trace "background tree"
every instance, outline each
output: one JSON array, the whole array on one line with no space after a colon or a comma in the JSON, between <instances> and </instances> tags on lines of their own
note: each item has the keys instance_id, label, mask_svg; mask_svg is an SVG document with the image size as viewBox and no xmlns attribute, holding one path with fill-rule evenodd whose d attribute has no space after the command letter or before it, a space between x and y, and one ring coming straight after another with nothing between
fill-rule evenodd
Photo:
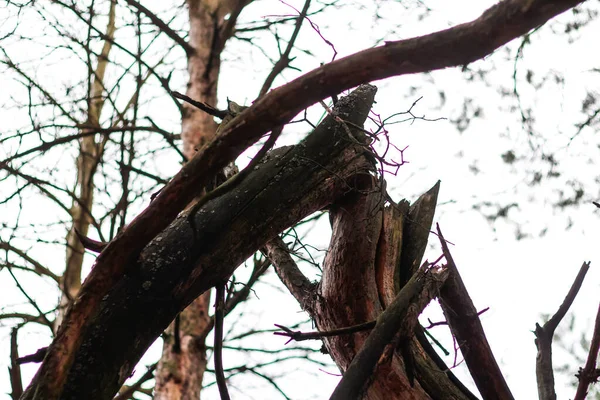
<instances>
[{"instance_id":1,"label":"background tree","mask_svg":"<svg viewBox=\"0 0 600 400\"><path fill-rule=\"evenodd\" d=\"M196 163L189 167L184 167L184 174L197 173L198 165L205 166L200 177L192 175L190 179L184 180L176 178L158 195L147 211L124 231L120 239L112 243L101 256L93 273L88 281L93 282L95 277L97 283L102 282L92 290L89 302L83 301L80 307L79 318L86 315L97 307L97 301L101 298L100 294L104 291L111 288L112 282L116 282L120 279L118 271L124 268L123 260L127 259L129 254L135 254L161 229L172 219L176 212L182 208L192 197L198 194L198 182L208 183L207 178L210 173L214 173L229 161L262 133L279 124L286 122L305 106L330 94L336 94L342 89L359 83L363 81L400 73L424 71L450 65L465 64L490 51L496 46L518 34L524 32L542 22L548 17L552 15L549 8L540 13L533 3L526 7L514 2L509 2L488 12L485 16L493 22L498 22L505 18L507 12L520 8L523 19L516 18L509 27L496 28L493 23L488 27L483 28L481 24L474 23L470 25L465 25L454 31L448 31L434 37L418 39L412 42L398 43L398 49L391 45L386 45L383 49L389 49L389 53L373 51L359 54L351 60L354 64L342 61L333 64L312 75L307 75L305 79L300 80L263 99L248 111L245 118L242 118L244 129L236 128L240 123L239 121L223 132L223 139L213 142L212 152L210 147L205 149ZM417 58L422 65L406 67L406 64L401 64L398 68L397 63L389 63L396 51L408 57L415 48L424 48L423 52L417 53ZM481 36L489 41L476 42L470 41L469 47L461 47L460 34L466 35L481 34L477 29L482 29L486 34ZM452 48L453 54L439 51L441 45L445 45L444 38L459 46ZM353 71L362 71L366 65L374 65L378 67L365 74L363 71L350 79L346 77L341 80L337 77L352 75ZM180 299L170 305L179 304L184 305L189 299L190 294L179 292ZM205 276L199 282L199 287L189 288L195 292L200 292L210 279ZM75 324L65 328L65 332L71 329L78 331L82 327L78 327L80 319L73 317ZM56 381L42 379L46 384L42 384L42 389L47 384L51 393ZM152 208L168 210L163 217L153 214ZM79 344L66 341L61 344L67 348L77 348ZM217 285L228 276L213 277L212 283ZM59 374L63 365L67 368L70 362L63 363L64 360L58 360ZM45 364L52 365L52 351L46 360ZM169 81L161 78L159 81L161 85L169 85ZM374 385L372 391L382 390L385 394L386 389L378 388ZM292 101L288 93L294 93L297 98ZM106 270L99 269L98 265L109 265ZM319 82L320 87L311 86L311 82ZM56 339L56 347L61 348L60 339ZM179 195L176 200L172 201L173 192ZM100 35L105 40L109 36L106 32ZM187 186L197 186L193 193ZM323 320L330 323L336 320L332 318ZM174 347L170 345L165 348L167 352ZM78 315L75 307L72 312L74 316ZM232 139L231 139L236 131L239 137ZM557 5L556 10L561 10L562 5ZM211 17L215 18L218 13L213 12ZM212 118L203 117L208 121L212 122ZM202 67L206 70L208 60ZM101 346L97 346L95 350L100 351ZM231 21L231 14L226 21ZM384 67L389 64L389 71ZM218 42L215 48L219 48L220 44ZM77 390L71 386L70 391ZM234 264L227 268L235 268ZM111 383L110 390L115 386ZM23 135L18 135L19 141ZM216 55L209 52L209 56ZM167 314L173 313L171 309ZM226 12L222 17L227 17ZM432 52L427 54L427 49ZM208 202L205 207L210 207ZM122 244L118 247L119 240ZM341 359L336 359L339 364ZM279 227L285 228L285 224ZM255 242L255 246L261 246ZM220 248L222 252L226 248ZM107 307L106 303L101 307ZM216 45L214 39L212 44ZM264 118L259 120L258 116ZM153 126L157 125L152 121ZM104 278L98 281L99 277ZM154 25L157 21L152 21ZM426 45L431 45L430 49ZM126 340L123 345L127 344Z\"/></svg>"}]
</instances>

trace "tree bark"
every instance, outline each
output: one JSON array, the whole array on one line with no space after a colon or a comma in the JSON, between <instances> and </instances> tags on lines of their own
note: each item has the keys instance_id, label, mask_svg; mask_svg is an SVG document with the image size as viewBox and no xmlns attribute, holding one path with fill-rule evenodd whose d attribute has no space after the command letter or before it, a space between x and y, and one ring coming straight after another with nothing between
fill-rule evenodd
<instances>
[{"instance_id":1,"label":"tree bark","mask_svg":"<svg viewBox=\"0 0 600 400\"><path fill-rule=\"evenodd\" d=\"M399 212L393 206L382 208L382 199L374 180L371 194L354 193L332 207L333 232L330 247L323 265L323 278L321 282L319 300L314 307L314 320L321 332L375 320L394 297L398 287L393 281L398 279L398 270L406 267L400 261L414 230L405 229L406 214ZM430 358L417 340L411 339L410 348L415 358L417 383L411 387L402 355L399 350L391 351L385 362L380 361L364 399L420 399L439 398L442 393L445 399L464 399L468 398ZM369 331L325 339L329 352L342 372L346 370L369 336ZM437 198L437 184L434 189ZM400 208L408 211L407 206Z\"/></svg>"},{"instance_id":2,"label":"tree bark","mask_svg":"<svg viewBox=\"0 0 600 400\"><path fill-rule=\"evenodd\" d=\"M177 313L202 293L228 278L238 265L277 234L306 216L325 207L339 197L370 179L374 166L364 157L364 147L348 139L347 127L330 115L306 139L296 146L279 148L271 152L268 158L232 191L205 204L195 216L196 231L193 232L186 216L181 216L146 247L138 259L130 262L126 274L102 301L100 310L90 318L90 329L85 332L81 348L76 356L60 399L110 399L129 375L148 347L174 318ZM338 101L338 112L351 124L362 125L374 99L375 88L367 85L360 88L351 95ZM25 399L34 398L31 388Z\"/></svg>"},{"instance_id":3,"label":"tree bark","mask_svg":"<svg viewBox=\"0 0 600 400\"><path fill-rule=\"evenodd\" d=\"M267 251L280 277L305 310L312 316L320 332L331 331L376 320L383 311L392 304L401 288L400 277L406 274L403 270L411 271L414 265L420 265L436 205L439 183L424 194L411 206L406 200L383 208L383 197L377 180L370 178L362 186L363 191L350 193L330 207L333 232L329 248L323 266L323 278L316 293L311 285L275 241L268 243ZM458 380L435 353L423 335L421 326L416 327L417 336L391 341L378 366L364 395L364 399L477 399ZM324 341L329 353L344 374L370 335L370 331L359 331L354 333L327 337ZM406 320L402 330L410 330L414 320ZM411 354L409 367L405 365L406 354L403 349ZM414 374L415 384L410 385Z\"/></svg>"},{"instance_id":4,"label":"tree bark","mask_svg":"<svg viewBox=\"0 0 600 400\"><path fill-rule=\"evenodd\" d=\"M155 400L199 399L203 378L207 363L205 340L209 330L209 311L211 292L208 291L195 300L177 316L178 321L172 323L165 333L162 355L156 370L154 396ZM187 0L190 25L189 38L190 51L187 58L189 76L186 95L195 100L216 106L217 102L217 92L221 61L221 54L225 42L229 37L229 33L223 30L226 23L224 16L235 11L239 13L246 2L235 0ZM198 149L214 139L217 126L213 116L206 113L187 103L183 103L182 128L183 152L187 159L191 159Z\"/></svg>"}]
</instances>

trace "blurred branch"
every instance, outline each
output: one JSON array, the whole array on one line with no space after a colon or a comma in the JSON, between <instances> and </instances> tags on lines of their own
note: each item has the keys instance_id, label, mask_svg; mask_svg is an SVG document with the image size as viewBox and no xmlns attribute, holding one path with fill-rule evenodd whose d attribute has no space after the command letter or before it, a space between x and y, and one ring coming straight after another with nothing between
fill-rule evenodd
<instances>
[{"instance_id":1,"label":"blurred branch","mask_svg":"<svg viewBox=\"0 0 600 400\"><path fill-rule=\"evenodd\" d=\"M142 384L149 380L153 378L154 374L157 364L155 363L148 367L147 370L133 385L125 387L118 395L113 398L113 400L129 400L134 394L137 391L141 388Z\"/></svg>"},{"instance_id":2,"label":"blurred branch","mask_svg":"<svg viewBox=\"0 0 600 400\"><path fill-rule=\"evenodd\" d=\"M60 280L60 277L55 274L32 257L30 256L24 251L11 245L10 243L0 240L0 249L8 252L12 252L22 258L33 266L33 269L16 266L15 267L23 270L33 272L40 276L46 276L52 278L57 284Z\"/></svg>"},{"instance_id":3,"label":"blurred branch","mask_svg":"<svg viewBox=\"0 0 600 400\"><path fill-rule=\"evenodd\" d=\"M593 383L597 383L600 376L600 369L596 368L597 357L600 347L600 306L599 308L595 323L593 335L586 364L584 368L580 368L579 372L576 375L579 380L579 384L577 390L574 400L584 400L587 395L587 388Z\"/></svg>"},{"instance_id":4,"label":"blurred branch","mask_svg":"<svg viewBox=\"0 0 600 400\"><path fill-rule=\"evenodd\" d=\"M34 363L38 363L42 362L47 353L48 347L43 347L39 349L34 353L21 357L16 360L17 364Z\"/></svg>"},{"instance_id":5,"label":"blurred branch","mask_svg":"<svg viewBox=\"0 0 600 400\"><path fill-rule=\"evenodd\" d=\"M552 342L555 330L562 319L572 304L578 292L589 269L590 263L584 261L568 293L556 313L541 327L537 322L534 333L536 337L535 342L538 352L536 359L536 374L539 398L541 400L556 400L555 384L554 377L552 359Z\"/></svg>"},{"instance_id":6,"label":"blurred branch","mask_svg":"<svg viewBox=\"0 0 600 400\"><path fill-rule=\"evenodd\" d=\"M161 20L158 16L153 13L147 8L142 5L137 1L133 0L125 0L128 4L132 6L136 9L142 12L145 16L149 18L151 22L159 28L161 32L170 38L175 42L182 47L188 57L194 53L195 49L172 29L170 28L168 24Z\"/></svg>"},{"instance_id":7,"label":"blurred branch","mask_svg":"<svg viewBox=\"0 0 600 400\"><path fill-rule=\"evenodd\" d=\"M223 344L223 330L225 298L225 284L217 285L216 290L216 298L214 322L215 329L214 332L214 358L216 380L220 395L221 400L229 400L230 398L227 387L227 384L223 369L223 360L222 356Z\"/></svg>"}]
</instances>

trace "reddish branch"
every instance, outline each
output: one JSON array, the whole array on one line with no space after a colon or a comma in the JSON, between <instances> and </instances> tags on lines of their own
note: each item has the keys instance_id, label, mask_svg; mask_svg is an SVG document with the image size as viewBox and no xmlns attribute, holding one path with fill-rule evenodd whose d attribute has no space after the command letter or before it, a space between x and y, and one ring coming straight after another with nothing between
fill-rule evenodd
<instances>
[{"instance_id":1,"label":"reddish branch","mask_svg":"<svg viewBox=\"0 0 600 400\"><path fill-rule=\"evenodd\" d=\"M320 100L362 83L394 76L424 72L467 64L484 57L515 38L546 22L551 18L579 4L582 0L507 0L494 5L476 20L425 36L393 42L357 53L323 66L269 93L229 124L227 129L187 163L147 208L123 231L111 242L98 258L95 266L82 287L79 297L65 318L45 360L32 383L34 390L48 399L59 396L91 315L97 310L101 300L123 274L127 263L136 258L145 245L164 229L195 196L208 180L272 128L287 123L300 111Z\"/></svg>"}]
</instances>

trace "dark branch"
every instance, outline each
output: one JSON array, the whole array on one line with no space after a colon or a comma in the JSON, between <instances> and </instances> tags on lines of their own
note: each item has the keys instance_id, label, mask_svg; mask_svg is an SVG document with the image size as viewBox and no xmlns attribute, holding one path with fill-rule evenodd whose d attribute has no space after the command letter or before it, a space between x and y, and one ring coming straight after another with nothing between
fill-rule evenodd
<instances>
[{"instance_id":1,"label":"dark branch","mask_svg":"<svg viewBox=\"0 0 600 400\"><path fill-rule=\"evenodd\" d=\"M223 326L224 318L225 296L225 284L221 284L216 287L215 323L214 340L214 359L216 380L220 395L221 400L229 400L230 398L227 387L226 379L224 374L222 353L223 347Z\"/></svg>"},{"instance_id":2,"label":"dark branch","mask_svg":"<svg viewBox=\"0 0 600 400\"><path fill-rule=\"evenodd\" d=\"M579 384L577 390L574 400L582 400L586 399L588 387L593 383L597 383L600 376L600 370L596 368L596 364L599 348L600 350L600 307L599 307L595 323L593 335L585 367L579 370L578 374L576 375L579 380Z\"/></svg>"},{"instance_id":3,"label":"dark branch","mask_svg":"<svg viewBox=\"0 0 600 400\"><path fill-rule=\"evenodd\" d=\"M85 249L98 253L101 253L104 248L108 245L108 243L91 239L86 236L82 234L74 227L74 231L77 237L82 244Z\"/></svg>"},{"instance_id":4,"label":"dark branch","mask_svg":"<svg viewBox=\"0 0 600 400\"><path fill-rule=\"evenodd\" d=\"M42 362L47 353L48 347L43 347L39 349L38 349L35 353L22 357L16 359L17 364L33 363L37 363Z\"/></svg>"},{"instance_id":5,"label":"dark branch","mask_svg":"<svg viewBox=\"0 0 600 400\"><path fill-rule=\"evenodd\" d=\"M18 400L21 396L23 392L20 364L19 362L17 338L18 330L17 326L11 330L10 343L10 363L9 372L11 384L11 396L13 400Z\"/></svg>"},{"instance_id":6,"label":"dark branch","mask_svg":"<svg viewBox=\"0 0 600 400\"><path fill-rule=\"evenodd\" d=\"M155 14L135 0L126 0L127 3L135 8L141 12L150 19L150 21L160 29L160 31L166 35L182 47L188 57L194 53L195 49L172 29L169 26L169 25L162 20Z\"/></svg>"},{"instance_id":7,"label":"dark branch","mask_svg":"<svg viewBox=\"0 0 600 400\"><path fill-rule=\"evenodd\" d=\"M555 386L552 359L552 341L555 330L562 319L572 304L578 292L589 269L589 262L584 262L581 267L572 285L563 302L555 314L545 323L543 327L536 323L535 331L534 332L536 337L535 341L538 352L536 359L536 374L539 398L541 400L556 400Z\"/></svg>"},{"instance_id":8,"label":"dark branch","mask_svg":"<svg viewBox=\"0 0 600 400\"><path fill-rule=\"evenodd\" d=\"M375 326L377 321L370 321L365 323L348 327L341 328L328 331L318 331L308 332L294 331L282 325L276 324L274 325L284 332L275 331L274 335L289 337L290 339L287 343L292 340L296 341L313 340L321 339L325 337L329 337L355 333L373 329Z\"/></svg>"},{"instance_id":9,"label":"dark branch","mask_svg":"<svg viewBox=\"0 0 600 400\"><path fill-rule=\"evenodd\" d=\"M115 396L113 400L129 400L133 395L136 391L140 389L142 384L149 380L153 378L154 374L154 370L155 370L158 364L154 364L149 366L146 372L133 385L129 386L123 390L116 396Z\"/></svg>"},{"instance_id":10,"label":"dark branch","mask_svg":"<svg viewBox=\"0 0 600 400\"><path fill-rule=\"evenodd\" d=\"M288 42L286 49L282 54L267 77L259 93L258 99L259 98L266 94L269 89L272 85L275 79L289 64L292 61L289 56L294 46L302 25L303 21L306 17L310 6L311 0L305 0L304 6L298 17L294 30Z\"/></svg>"},{"instance_id":11,"label":"dark branch","mask_svg":"<svg viewBox=\"0 0 600 400\"><path fill-rule=\"evenodd\" d=\"M468 368L478 389L484 399L514 399L491 350L479 318L478 313L469 295L450 252L447 243L442 234L439 225L437 225L437 232L450 272L450 276L440 291L440 304L452 333L458 342Z\"/></svg>"},{"instance_id":12,"label":"dark branch","mask_svg":"<svg viewBox=\"0 0 600 400\"><path fill-rule=\"evenodd\" d=\"M214 107L209 105L206 103L197 101L187 96L176 91L172 91L171 93L174 97L182 100L188 103L205 112L210 115L215 116L223 120L228 114L228 110L219 110Z\"/></svg>"}]
</instances>

